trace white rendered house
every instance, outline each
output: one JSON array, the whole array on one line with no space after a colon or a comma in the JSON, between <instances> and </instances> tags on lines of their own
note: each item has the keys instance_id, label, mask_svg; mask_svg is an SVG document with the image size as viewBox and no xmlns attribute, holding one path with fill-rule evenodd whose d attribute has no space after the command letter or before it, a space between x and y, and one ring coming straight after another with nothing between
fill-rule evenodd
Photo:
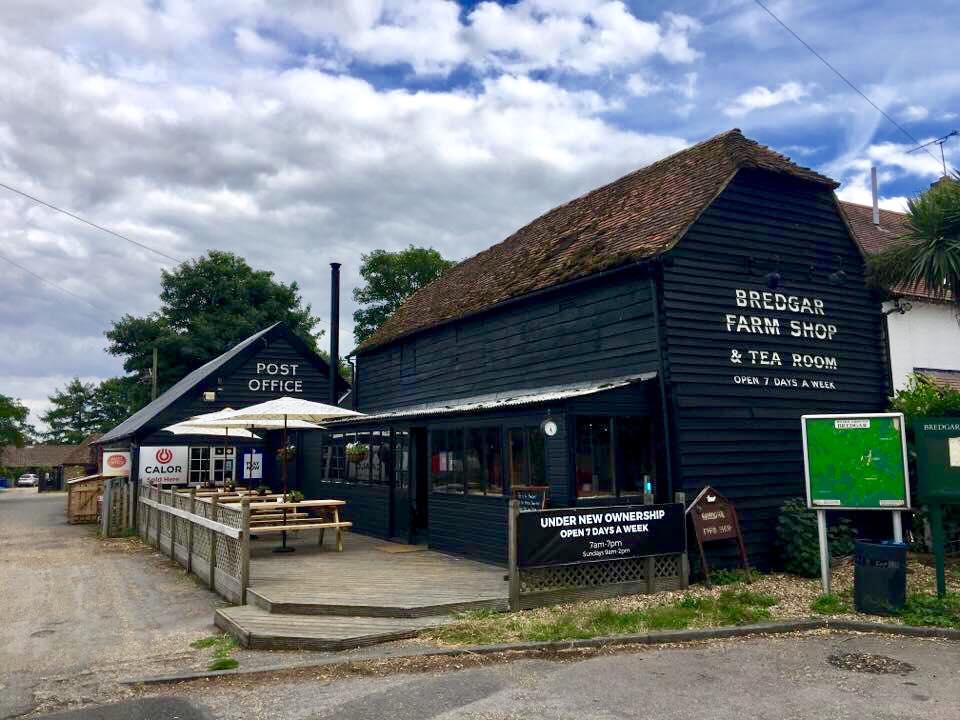
<instances>
[{"instance_id":1,"label":"white rendered house","mask_svg":"<svg viewBox=\"0 0 960 720\"><path fill-rule=\"evenodd\" d=\"M891 299L883 303L885 312L892 382L895 390L904 389L912 373L922 373L938 383L949 384L960 389L960 322L955 305L933 297L925 287L898 287L891 290ZM880 209L877 214L868 206L841 201L840 205L847 218L856 240L867 255L875 254L887 249L906 232L906 214Z\"/></svg>"}]
</instances>

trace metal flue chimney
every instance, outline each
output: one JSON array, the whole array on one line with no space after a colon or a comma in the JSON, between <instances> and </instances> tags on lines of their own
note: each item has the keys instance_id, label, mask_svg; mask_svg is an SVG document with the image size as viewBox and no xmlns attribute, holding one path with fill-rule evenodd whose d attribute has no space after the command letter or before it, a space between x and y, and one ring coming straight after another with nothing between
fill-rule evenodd
<instances>
[{"instance_id":1,"label":"metal flue chimney","mask_svg":"<svg viewBox=\"0 0 960 720\"><path fill-rule=\"evenodd\" d=\"M339 347L339 319L340 281L340 263L331 262L331 271L330 338L330 346L329 350L330 360L329 393L329 404L338 405Z\"/></svg>"},{"instance_id":2,"label":"metal flue chimney","mask_svg":"<svg viewBox=\"0 0 960 720\"><path fill-rule=\"evenodd\" d=\"M872 165L871 170L872 202L872 221L874 225L880 225L880 218L878 192L878 183L877 168Z\"/></svg>"}]
</instances>

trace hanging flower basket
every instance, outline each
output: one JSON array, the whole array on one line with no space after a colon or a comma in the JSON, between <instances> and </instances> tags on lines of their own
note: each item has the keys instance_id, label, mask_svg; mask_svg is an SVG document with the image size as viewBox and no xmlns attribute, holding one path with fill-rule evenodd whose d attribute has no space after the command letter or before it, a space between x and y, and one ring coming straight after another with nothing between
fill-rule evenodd
<instances>
[{"instance_id":1,"label":"hanging flower basket","mask_svg":"<svg viewBox=\"0 0 960 720\"><path fill-rule=\"evenodd\" d=\"M289 461L293 459L296 455L296 446L291 444L284 448L277 448L276 455L277 459L282 461L284 458Z\"/></svg>"},{"instance_id":2,"label":"hanging flower basket","mask_svg":"<svg viewBox=\"0 0 960 720\"><path fill-rule=\"evenodd\" d=\"M349 462L354 463L360 463L366 460L369 455L369 445L362 443L351 443L346 446L346 456Z\"/></svg>"}]
</instances>

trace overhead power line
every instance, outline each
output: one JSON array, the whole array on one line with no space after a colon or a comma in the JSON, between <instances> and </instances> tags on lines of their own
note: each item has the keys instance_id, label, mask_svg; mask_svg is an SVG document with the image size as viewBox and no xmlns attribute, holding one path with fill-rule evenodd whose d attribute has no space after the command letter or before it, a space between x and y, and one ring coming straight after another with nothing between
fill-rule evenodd
<instances>
[{"instance_id":1,"label":"overhead power line","mask_svg":"<svg viewBox=\"0 0 960 720\"><path fill-rule=\"evenodd\" d=\"M179 264L184 261L164 252L86 219L69 211L52 204L7 184L0 182L0 187L12 192L87 225L153 253Z\"/></svg>"},{"instance_id":2,"label":"overhead power line","mask_svg":"<svg viewBox=\"0 0 960 720\"><path fill-rule=\"evenodd\" d=\"M921 141L895 120L862 91L783 21L761 0L753 0L761 8L827 67L855 92L877 111L889 122L908 138L917 146L921 145ZM937 158L924 146L925 152L936 162Z\"/></svg>"},{"instance_id":3,"label":"overhead power line","mask_svg":"<svg viewBox=\"0 0 960 720\"><path fill-rule=\"evenodd\" d=\"M25 273L35 278L41 282L54 288L80 301L98 311L112 314L111 311L90 301L82 296L44 277L4 255L0 254L0 258ZM97 318L108 323L110 322L104 318Z\"/></svg>"}]
</instances>

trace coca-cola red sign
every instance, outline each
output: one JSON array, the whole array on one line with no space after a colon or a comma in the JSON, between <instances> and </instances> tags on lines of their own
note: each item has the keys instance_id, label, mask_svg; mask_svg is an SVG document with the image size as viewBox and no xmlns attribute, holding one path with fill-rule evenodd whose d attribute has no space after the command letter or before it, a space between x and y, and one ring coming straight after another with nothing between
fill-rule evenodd
<instances>
[{"instance_id":1,"label":"coca-cola red sign","mask_svg":"<svg viewBox=\"0 0 960 720\"><path fill-rule=\"evenodd\" d=\"M127 460L126 456L119 454L115 454L108 457L107 464L112 468L118 469L127 466Z\"/></svg>"}]
</instances>

